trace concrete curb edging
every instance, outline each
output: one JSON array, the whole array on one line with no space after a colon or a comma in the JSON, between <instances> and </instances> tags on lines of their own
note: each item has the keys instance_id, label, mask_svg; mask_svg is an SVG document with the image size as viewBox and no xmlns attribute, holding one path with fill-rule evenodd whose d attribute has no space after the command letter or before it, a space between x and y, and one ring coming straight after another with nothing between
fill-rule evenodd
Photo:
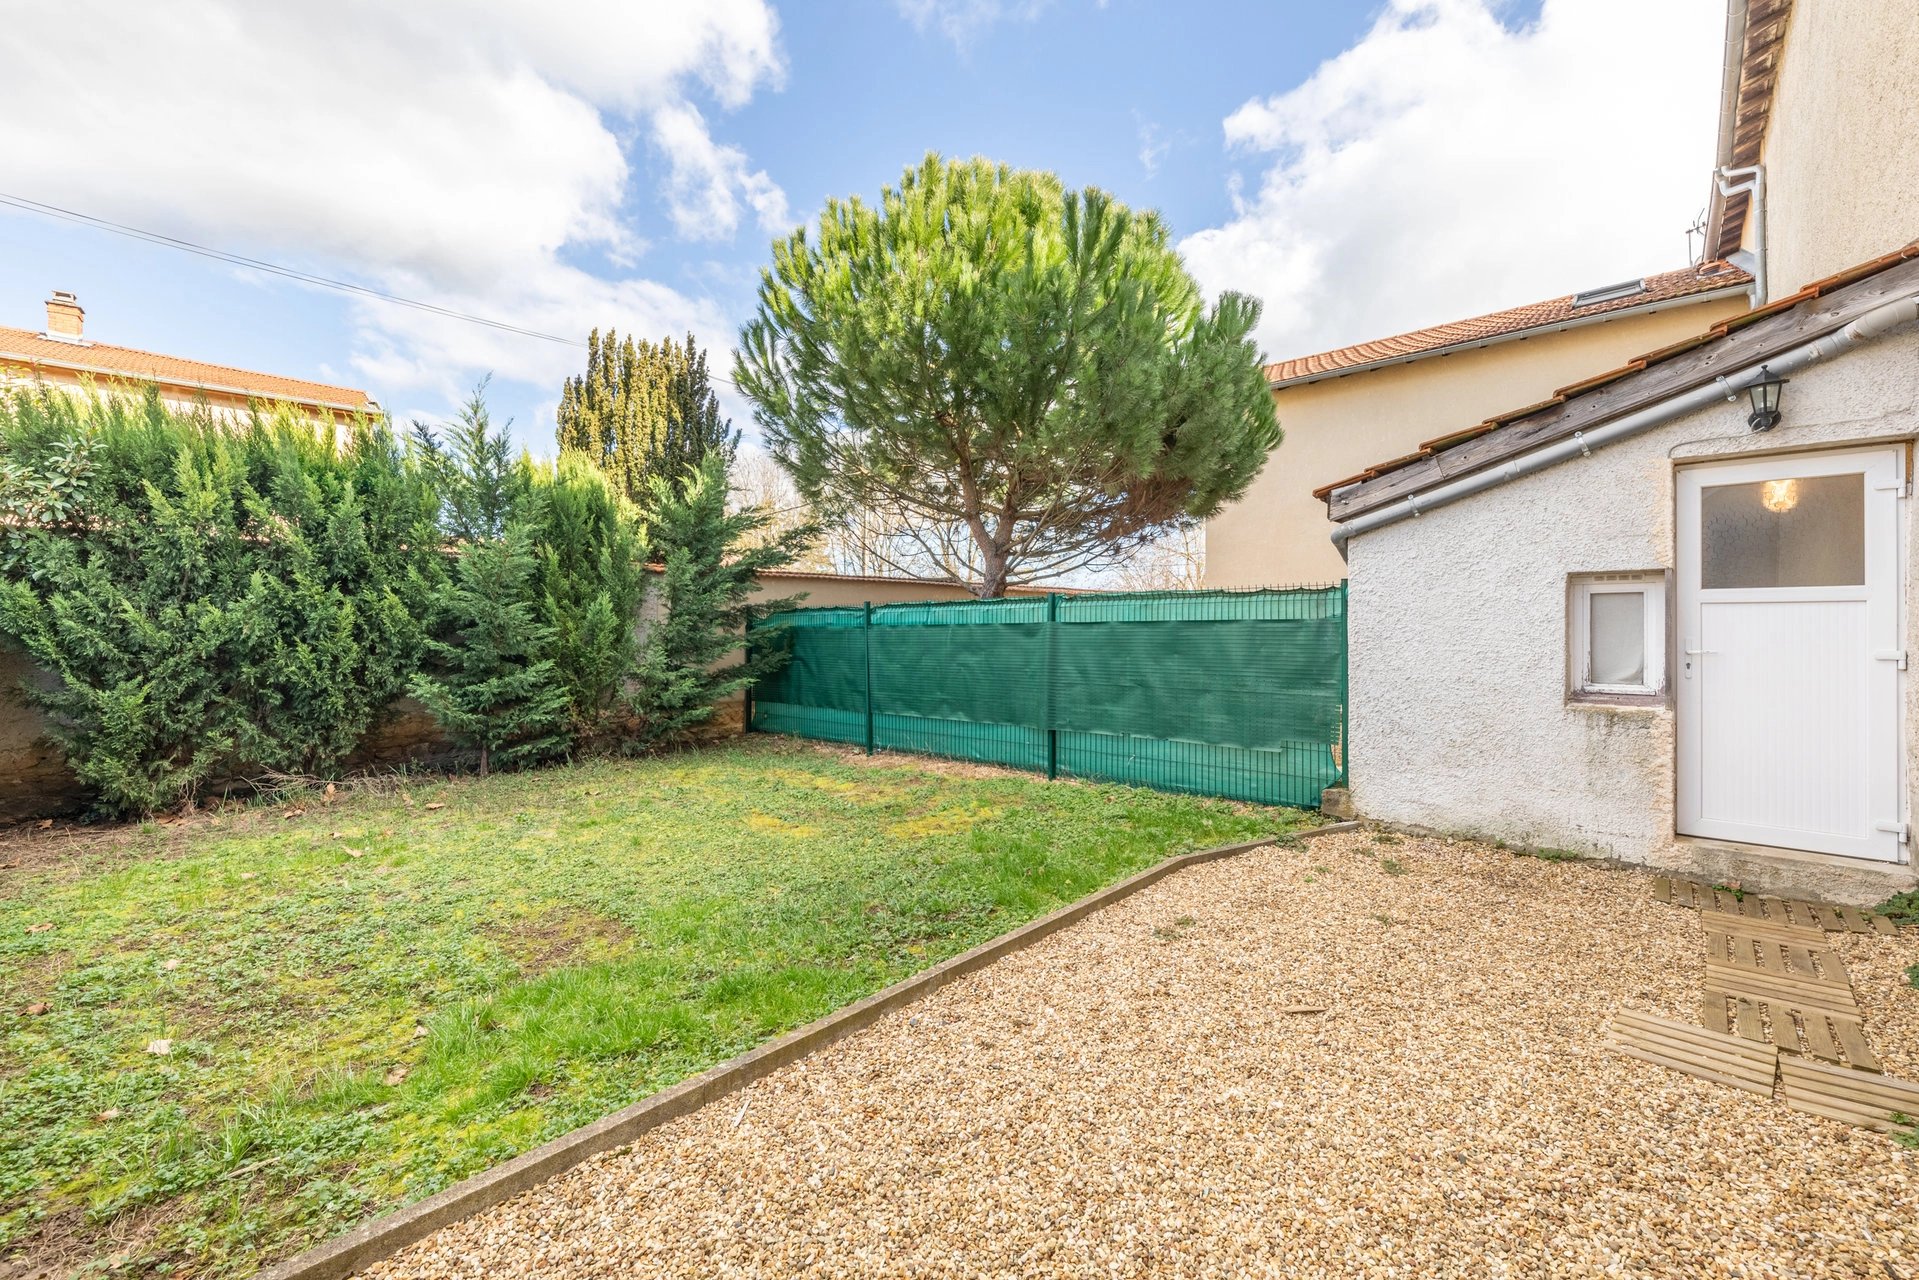
<instances>
[{"instance_id":1,"label":"concrete curb edging","mask_svg":"<svg viewBox=\"0 0 1919 1280\"><path fill-rule=\"evenodd\" d=\"M1276 836L1174 856L1131 877L934 966L767 1043L460 1182L428 1198L375 1219L261 1272L261 1280L339 1280L445 1226L502 1202L581 1163L593 1155L627 1145L649 1131L720 1098L877 1021L881 1016L1049 935L1180 870L1273 845L1286 836ZM1357 829L1361 823L1349 820L1287 834L1307 839Z\"/></svg>"}]
</instances>

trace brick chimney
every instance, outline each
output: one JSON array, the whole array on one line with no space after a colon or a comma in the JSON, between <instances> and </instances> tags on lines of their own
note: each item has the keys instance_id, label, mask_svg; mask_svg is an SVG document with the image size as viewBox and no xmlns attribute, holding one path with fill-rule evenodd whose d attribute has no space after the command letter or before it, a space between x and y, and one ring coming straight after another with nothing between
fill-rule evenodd
<instances>
[{"instance_id":1,"label":"brick chimney","mask_svg":"<svg viewBox=\"0 0 1919 1280\"><path fill-rule=\"evenodd\" d=\"M71 291L55 290L46 303L46 332L48 336L78 341L83 337L84 311Z\"/></svg>"}]
</instances>

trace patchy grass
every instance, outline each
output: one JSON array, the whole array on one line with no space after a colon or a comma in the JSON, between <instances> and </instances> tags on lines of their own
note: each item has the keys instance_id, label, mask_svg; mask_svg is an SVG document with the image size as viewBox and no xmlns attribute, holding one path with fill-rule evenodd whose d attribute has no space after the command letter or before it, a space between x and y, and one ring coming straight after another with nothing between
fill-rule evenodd
<instances>
[{"instance_id":1,"label":"patchy grass","mask_svg":"<svg viewBox=\"0 0 1919 1280\"><path fill-rule=\"evenodd\" d=\"M1880 904L1876 909L1878 913L1887 916L1897 925L1919 925L1919 890L1910 890L1897 895Z\"/></svg>"},{"instance_id":2,"label":"patchy grass","mask_svg":"<svg viewBox=\"0 0 1919 1280\"><path fill-rule=\"evenodd\" d=\"M1387 857L1380 859L1379 864L1381 871L1390 876L1397 876L1405 874L1408 870L1405 864L1394 858Z\"/></svg>"},{"instance_id":3,"label":"patchy grass","mask_svg":"<svg viewBox=\"0 0 1919 1280\"><path fill-rule=\"evenodd\" d=\"M1515 848L1510 851L1516 856L1524 856L1551 863L1569 862L1582 860L1583 855L1573 851L1563 849L1546 847L1547 848Z\"/></svg>"},{"instance_id":4,"label":"patchy grass","mask_svg":"<svg viewBox=\"0 0 1919 1280\"><path fill-rule=\"evenodd\" d=\"M497 778L426 781L64 840L60 831L12 836L1 850L0 1010L0 1260L114 1268L116 1274L236 1275L496 1163L1173 854L1303 825L1306 815L1110 786L1064 784L1013 774L954 775L894 759L880 764L776 740L755 739L726 748L641 762L605 762Z\"/></svg>"}]
</instances>

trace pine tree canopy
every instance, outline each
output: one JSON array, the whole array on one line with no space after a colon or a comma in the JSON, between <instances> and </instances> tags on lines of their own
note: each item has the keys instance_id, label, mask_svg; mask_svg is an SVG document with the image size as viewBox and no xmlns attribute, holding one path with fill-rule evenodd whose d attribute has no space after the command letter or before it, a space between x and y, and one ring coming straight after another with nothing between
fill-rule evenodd
<instances>
[{"instance_id":1,"label":"pine tree canopy","mask_svg":"<svg viewBox=\"0 0 1919 1280\"><path fill-rule=\"evenodd\" d=\"M561 452L581 455L602 469L628 499L643 506L651 501L653 479L665 479L676 493L710 453L731 461L739 437L722 415L709 378L706 356L689 333L683 345L669 337L658 344L595 330L589 337L587 372L564 382L558 416L558 441Z\"/></svg>"},{"instance_id":2,"label":"pine tree canopy","mask_svg":"<svg viewBox=\"0 0 1919 1280\"><path fill-rule=\"evenodd\" d=\"M1229 291L1208 310L1156 213L1132 211L1098 189L1068 192L1053 174L929 156L871 206L858 198L829 201L814 240L804 227L773 246L774 264L762 272L758 312L743 331L734 380L751 401L767 444L805 498L829 516L861 511L888 520L931 568L989 598L1011 586L1111 564L1135 548L1242 495L1281 435L1252 333L1260 316L1257 300Z\"/></svg>"}]
</instances>

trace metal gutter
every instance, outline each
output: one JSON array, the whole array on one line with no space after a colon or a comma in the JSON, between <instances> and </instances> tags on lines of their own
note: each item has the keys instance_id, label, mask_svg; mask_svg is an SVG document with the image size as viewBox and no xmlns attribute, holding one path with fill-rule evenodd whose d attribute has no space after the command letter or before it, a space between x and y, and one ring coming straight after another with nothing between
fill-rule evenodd
<instances>
[{"instance_id":1,"label":"metal gutter","mask_svg":"<svg viewBox=\"0 0 1919 1280\"><path fill-rule=\"evenodd\" d=\"M1749 293L1751 284L1739 283L1714 289L1588 315L1384 358L1344 367L1282 379L1269 379L1269 390L1279 390L1384 368L1584 327L1624 317L1648 315L1684 306L1711 301L1737 293Z\"/></svg>"},{"instance_id":2,"label":"metal gutter","mask_svg":"<svg viewBox=\"0 0 1919 1280\"><path fill-rule=\"evenodd\" d=\"M1739 90L1743 72L1749 0L1727 0L1726 27L1714 176L1702 241L1702 260L1716 256L1726 197L1717 179L1718 173L1732 164L1737 122Z\"/></svg>"},{"instance_id":3,"label":"metal gutter","mask_svg":"<svg viewBox=\"0 0 1919 1280\"><path fill-rule=\"evenodd\" d=\"M1330 536L1343 555L1350 538L1416 516L1578 456L1588 456L1593 449L1645 431L1721 400L1731 401L1761 378L1762 368L1779 377L1845 353L1919 317L1919 291L1869 311L1835 332L1768 358L1755 365L1675 395L1659 403L1547 445L1503 463L1452 480L1337 525Z\"/></svg>"}]
</instances>

